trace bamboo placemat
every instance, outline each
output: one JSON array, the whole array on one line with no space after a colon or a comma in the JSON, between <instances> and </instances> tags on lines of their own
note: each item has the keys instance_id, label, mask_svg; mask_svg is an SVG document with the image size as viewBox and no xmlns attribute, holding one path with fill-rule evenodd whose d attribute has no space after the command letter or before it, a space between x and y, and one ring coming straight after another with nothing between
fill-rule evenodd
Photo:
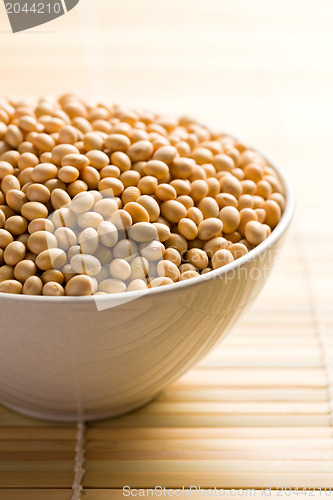
<instances>
[{"instance_id":1,"label":"bamboo placemat","mask_svg":"<svg viewBox=\"0 0 333 500\"><path fill-rule=\"evenodd\" d=\"M84 500L105 500L122 497L122 488L126 485L136 488L153 488L157 485L171 489L194 486L229 489L246 488L333 488L333 462L332 391L330 367L333 350L333 314L325 300L326 291L320 286L320 294L315 291L324 274L333 274L328 252L316 267L316 279L312 274L313 266L300 243L300 236L292 229L283 252L269 282L256 303L225 341L194 369L168 388L152 403L133 413L117 418L87 424L84 433L84 476L76 475L85 492ZM78 456L76 425L46 423L31 419L0 408L0 500L70 500Z\"/></svg>"}]
</instances>

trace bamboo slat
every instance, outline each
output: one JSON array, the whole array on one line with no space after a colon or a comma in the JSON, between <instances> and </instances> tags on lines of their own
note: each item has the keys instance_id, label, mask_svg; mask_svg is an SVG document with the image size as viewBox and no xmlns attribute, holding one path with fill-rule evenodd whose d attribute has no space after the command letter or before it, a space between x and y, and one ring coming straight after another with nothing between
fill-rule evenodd
<instances>
[{"instance_id":1,"label":"bamboo slat","mask_svg":"<svg viewBox=\"0 0 333 500\"><path fill-rule=\"evenodd\" d=\"M162 460L133 460L111 461L106 460L102 462L90 460L86 467L86 472L104 472L110 474L140 472L146 473L146 471L163 473L167 470L169 472L196 472L255 473L259 474L271 472L280 473L332 473L333 464L333 460L322 463L316 460L309 460L305 462L302 460L276 460L272 461L262 460L211 460L207 459L203 464L203 460ZM29 470L37 470L37 465L33 464ZM16 469L21 470L22 464Z\"/></svg>"},{"instance_id":2,"label":"bamboo slat","mask_svg":"<svg viewBox=\"0 0 333 500\"><path fill-rule=\"evenodd\" d=\"M23 489L14 491L10 489L0 490L0 500L71 500L72 494L70 490ZM94 489L85 489L84 500L122 500L125 498L121 489ZM191 495L186 496L186 491L184 497L197 499L200 498L206 498L210 495L208 491L204 497L204 491L191 491ZM284 496L281 491L278 492L271 489L266 495L270 498L280 498ZM326 494L323 492L315 491L311 491L311 498L322 498ZM235 491L224 490L223 497L228 498L235 498ZM261 490L256 490L256 496L263 498L265 497ZM254 491L248 492L248 496L255 497ZM146 496L152 497L153 495L151 491L149 493L146 489Z\"/></svg>"},{"instance_id":3,"label":"bamboo slat","mask_svg":"<svg viewBox=\"0 0 333 500\"><path fill-rule=\"evenodd\" d=\"M203 488L209 488L213 485L219 488L233 488L237 489L250 488L254 488L258 489L267 487L277 488L285 485L291 488L310 487L323 488L332 486L333 476L333 472L329 473L299 473L295 474L291 473L260 472L259 474L249 472L245 473L219 472L197 472L193 473L183 472L171 472L165 471L161 473L147 471L143 473L137 472L130 472L111 474L100 472L88 472L83 479L84 486L88 488L121 488L125 485L140 488L149 488L153 485L162 485L168 488L174 489L180 486L189 487L193 485L199 486Z\"/></svg>"},{"instance_id":4,"label":"bamboo slat","mask_svg":"<svg viewBox=\"0 0 333 500\"><path fill-rule=\"evenodd\" d=\"M272 460L285 460L287 456L291 460L315 460L324 461L333 459L333 454L332 450L316 450L303 448L299 449L289 448L272 449L230 450L184 450L180 449L176 450L137 450L113 451L107 450L87 451L85 456L87 461L122 460L212 460Z\"/></svg>"},{"instance_id":5,"label":"bamboo slat","mask_svg":"<svg viewBox=\"0 0 333 500\"><path fill-rule=\"evenodd\" d=\"M137 441L135 440L176 439L212 439L225 438L248 439L285 438L307 438L305 437L333 438L333 429L330 427L301 427L299 428L289 427L250 428L252 427L214 428L191 428L187 427L181 428L125 428L104 428L102 429L89 427L86 435L88 440L103 441L108 440Z\"/></svg>"},{"instance_id":6,"label":"bamboo slat","mask_svg":"<svg viewBox=\"0 0 333 500\"><path fill-rule=\"evenodd\" d=\"M5 488L0 490L0 500L71 500L72 495L72 491L69 489L63 490L65 489L11 489ZM97 493L96 500L108 500L110 497L107 496L107 491L111 490L104 490L101 494ZM123 493L119 490L117 494L119 499L120 499ZM87 496L87 498L93 499L94 494L93 492L93 496ZM114 498L116 499L116 495Z\"/></svg>"}]
</instances>

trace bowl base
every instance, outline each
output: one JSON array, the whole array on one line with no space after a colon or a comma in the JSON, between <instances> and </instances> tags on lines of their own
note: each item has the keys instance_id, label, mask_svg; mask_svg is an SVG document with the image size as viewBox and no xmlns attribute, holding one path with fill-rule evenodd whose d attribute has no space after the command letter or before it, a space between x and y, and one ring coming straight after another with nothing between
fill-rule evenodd
<instances>
[{"instance_id":1,"label":"bowl base","mask_svg":"<svg viewBox=\"0 0 333 500\"><path fill-rule=\"evenodd\" d=\"M81 414L75 412L71 413L51 412L44 410L36 410L23 407L0 400L0 404L11 410L16 411L14 412L36 419L57 422L84 422L100 420L117 417L136 410L145 405L157 397L157 394L152 397L146 398L127 405L120 406L116 408L101 411L96 413L92 412L88 412Z\"/></svg>"}]
</instances>

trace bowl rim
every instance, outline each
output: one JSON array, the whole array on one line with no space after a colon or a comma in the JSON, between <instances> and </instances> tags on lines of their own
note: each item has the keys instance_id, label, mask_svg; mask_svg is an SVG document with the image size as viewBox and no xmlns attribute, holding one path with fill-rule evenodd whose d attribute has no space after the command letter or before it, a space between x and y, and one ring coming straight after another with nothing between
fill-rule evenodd
<instances>
[{"instance_id":1,"label":"bowl rim","mask_svg":"<svg viewBox=\"0 0 333 500\"><path fill-rule=\"evenodd\" d=\"M284 187L286 200L286 205L280 221L268 237L261 243L245 255L226 265L201 276L175 283L171 286L164 286L143 290L127 292L121 292L112 294L96 296L97 295L85 296L55 296L31 295L0 293L0 301L7 300L30 302L45 304L84 304L97 302L101 305L101 309L106 309L129 302L141 297L175 292L182 289L192 287L204 282L213 280L226 274L257 258L276 243L287 230L291 222L295 208L295 194L293 186L289 176L274 163L270 157L257 148L247 146L262 155L268 163L276 172ZM108 303L107 307L103 308L103 303Z\"/></svg>"}]
</instances>

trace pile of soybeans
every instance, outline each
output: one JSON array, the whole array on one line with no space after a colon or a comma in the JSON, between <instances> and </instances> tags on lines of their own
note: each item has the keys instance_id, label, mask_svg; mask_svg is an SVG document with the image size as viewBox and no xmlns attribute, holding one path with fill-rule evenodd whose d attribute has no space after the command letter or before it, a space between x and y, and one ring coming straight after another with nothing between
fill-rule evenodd
<instances>
[{"instance_id":1,"label":"pile of soybeans","mask_svg":"<svg viewBox=\"0 0 333 500\"><path fill-rule=\"evenodd\" d=\"M57 101L42 99L34 106L24 101L0 100L0 292L31 295L62 296L99 295L138 290L171 284L196 277L231 263L264 241L278 223L285 206L283 188L275 171L259 153L232 137L214 131L187 117L176 119L118 106L90 105L74 95L64 95Z\"/></svg>"}]
</instances>

